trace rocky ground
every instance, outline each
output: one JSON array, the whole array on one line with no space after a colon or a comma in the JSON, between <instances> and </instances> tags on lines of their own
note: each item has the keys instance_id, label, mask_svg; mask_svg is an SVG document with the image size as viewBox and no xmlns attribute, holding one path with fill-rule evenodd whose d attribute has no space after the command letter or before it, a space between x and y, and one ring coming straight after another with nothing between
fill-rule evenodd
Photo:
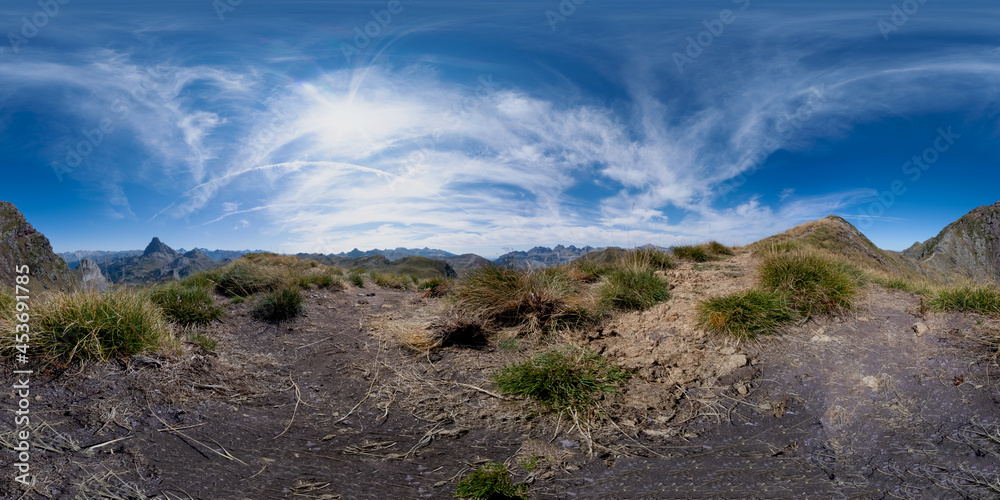
<instances>
[{"instance_id":1,"label":"rocky ground","mask_svg":"<svg viewBox=\"0 0 1000 500\"><path fill-rule=\"evenodd\" d=\"M515 338L507 331L489 344L444 347L424 354L402 346L401 338L436 327L443 303L412 292L372 288L308 292L306 316L277 326L250 319L247 304L227 305L227 316L204 333L219 341L214 351L186 342L180 355L136 357L122 364L50 368L34 381L36 439L32 465L38 481L28 492L13 486L9 455L4 457L0 496L7 498L279 498L451 498L459 478L487 460L508 463L517 481L530 481L532 498L986 498L1000 494L1000 444L995 360L981 339L1000 330L996 321L968 315L925 313L915 296L869 287L856 310L838 317L811 319L761 343L741 344L707 334L694 326L694 305L702 298L748 288L754 280L754 257L742 254L723 262L687 264L666 273L674 288L671 300L646 312L624 315L593 331L562 336ZM601 400L602 415L588 421L540 413L531 403L501 397L488 379L493 370L562 341L586 345L636 372L620 394ZM0 436L9 441L10 418L3 420ZM13 381L10 364L3 375Z\"/></svg>"}]
</instances>

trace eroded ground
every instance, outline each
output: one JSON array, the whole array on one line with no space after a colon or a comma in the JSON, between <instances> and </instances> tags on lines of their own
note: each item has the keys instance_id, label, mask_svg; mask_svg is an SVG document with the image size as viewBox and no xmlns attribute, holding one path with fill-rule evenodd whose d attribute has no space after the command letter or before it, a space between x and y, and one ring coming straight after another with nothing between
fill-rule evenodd
<instances>
[{"instance_id":1,"label":"eroded ground","mask_svg":"<svg viewBox=\"0 0 1000 500\"><path fill-rule=\"evenodd\" d=\"M674 298L646 312L624 315L596 330L564 336L515 338L508 331L484 345L444 347L425 354L401 346L400 337L436 327L442 302L409 292L372 288L308 292L306 316L278 326L250 320L246 304L227 306L228 316L207 333L220 342L214 353L188 343L180 356L134 358L126 364L77 366L35 379L34 415L49 427L39 429L33 463L38 483L25 493L5 478L0 488L3 498L141 498L140 494L165 498L451 498L458 478L486 460L507 462L518 481L530 481L533 498L986 498L997 495L1000 444L989 436L998 426L996 368L978 339L999 327L993 322L969 315L921 313L917 297L870 287L857 310L840 317L814 319L794 327L781 337L744 345L710 335L694 327L694 307L699 299L749 288L754 279L752 255L742 254L723 262L685 265L667 272ZM603 416L588 420L542 414L530 403L501 397L488 379L494 369L564 341L588 346L636 372L621 394L600 401ZM4 455L3 470L10 477L10 456Z\"/></svg>"}]
</instances>

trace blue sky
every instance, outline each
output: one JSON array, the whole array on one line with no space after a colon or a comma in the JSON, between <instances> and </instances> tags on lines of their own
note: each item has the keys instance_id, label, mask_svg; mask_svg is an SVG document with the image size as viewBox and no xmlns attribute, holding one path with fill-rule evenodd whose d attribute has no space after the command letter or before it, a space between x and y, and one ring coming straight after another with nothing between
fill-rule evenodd
<instances>
[{"instance_id":1,"label":"blue sky","mask_svg":"<svg viewBox=\"0 0 1000 500\"><path fill-rule=\"evenodd\" d=\"M993 2L928 0L811 2L750 0L688 1L430 1L209 0L187 1L11 0L0 8L0 150L4 172L0 198L15 203L58 250L141 248L155 235L172 246L329 253L359 248L430 247L489 255L543 244L667 245L713 239L741 245L834 212L853 221L881 247L900 250L935 233L974 207L1000 201L1000 31L1000 10Z\"/></svg>"}]
</instances>

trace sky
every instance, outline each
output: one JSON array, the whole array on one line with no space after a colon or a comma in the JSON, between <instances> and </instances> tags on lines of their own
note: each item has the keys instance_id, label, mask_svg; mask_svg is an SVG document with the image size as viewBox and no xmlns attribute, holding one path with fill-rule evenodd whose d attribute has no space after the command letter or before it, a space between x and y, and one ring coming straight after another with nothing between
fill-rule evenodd
<instances>
[{"instance_id":1,"label":"sky","mask_svg":"<svg viewBox=\"0 0 1000 500\"><path fill-rule=\"evenodd\" d=\"M154 235L173 247L334 253L357 248L427 247L492 256L508 250L563 244L602 246L671 245L715 240L742 245L830 214L844 216L883 248L899 250L925 240L975 207L1000 201L1000 11L994 1L931 0L830 2L743 0L350 1L278 0L6 0L0 8L0 94L0 199L13 202L59 251L142 249Z\"/></svg>"}]
</instances>

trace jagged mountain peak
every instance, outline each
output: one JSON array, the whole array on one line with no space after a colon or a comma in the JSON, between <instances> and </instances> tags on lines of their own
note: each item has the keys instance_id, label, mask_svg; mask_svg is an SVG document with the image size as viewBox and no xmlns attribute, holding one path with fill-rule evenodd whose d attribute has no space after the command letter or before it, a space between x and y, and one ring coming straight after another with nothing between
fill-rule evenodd
<instances>
[{"instance_id":1,"label":"jagged mountain peak","mask_svg":"<svg viewBox=\"0 0 1000 500\"><path fill-rule=\"evenodd\" d=\"M148 256L152 254L157 253L173 256L177 254L177 252L165 244L160 241L158 237L154 237L144 251L142 256Z\"/></svg>"}]
</instances>

